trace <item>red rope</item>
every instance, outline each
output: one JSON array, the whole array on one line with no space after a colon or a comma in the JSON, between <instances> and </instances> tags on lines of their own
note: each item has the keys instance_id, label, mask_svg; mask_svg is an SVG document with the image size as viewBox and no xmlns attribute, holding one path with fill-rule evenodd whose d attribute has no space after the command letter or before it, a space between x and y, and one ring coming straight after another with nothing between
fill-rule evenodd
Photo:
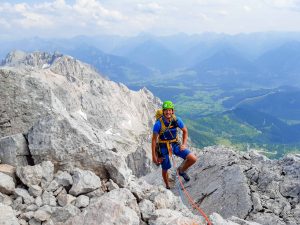
<instances>
[{"instance_id":1,"label":"red rope","mask_svg":"<svg viewBox=\"0 0 300 225\"><path fill-rule=\"evenodd\" d=\"M188 191L185 188L180 177L179 172L180 171L176 170L176 173L178 177L178 179L183 190L188 199L189 202L193 208L198 210L198 211L202 216L203 217L204 217L208 225L212 225L212 224L209 219L208 217L201 208L197 206L197 205L193 199L190 195ZM173 162L176 169L176 163L173 157L172 158Z\"/></svg>"}]
</instances>

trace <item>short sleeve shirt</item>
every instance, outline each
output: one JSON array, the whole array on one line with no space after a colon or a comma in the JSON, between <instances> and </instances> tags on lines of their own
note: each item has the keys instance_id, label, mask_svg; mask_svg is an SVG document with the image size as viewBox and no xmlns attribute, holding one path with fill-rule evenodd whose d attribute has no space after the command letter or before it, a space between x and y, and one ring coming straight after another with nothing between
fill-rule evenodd
<instances>
[{"instance_id":1,"label":"short sleeve shirt","mask_svg":"<svg viewBox=\"0 0 300 225\"><path fill-rule=\"evenodd\" d=\"M153 133L159 134L160 131L162 126L161 127L161 123L160 120L157 120L154 125L153 128ZM184 128L185 125L184 124L181 118L180 117L176 117L178 126L180 129ZM164 117L163 118L163 119L165 123L166 127L167 126L169 125Z\"/></svg>"}]
</instances>

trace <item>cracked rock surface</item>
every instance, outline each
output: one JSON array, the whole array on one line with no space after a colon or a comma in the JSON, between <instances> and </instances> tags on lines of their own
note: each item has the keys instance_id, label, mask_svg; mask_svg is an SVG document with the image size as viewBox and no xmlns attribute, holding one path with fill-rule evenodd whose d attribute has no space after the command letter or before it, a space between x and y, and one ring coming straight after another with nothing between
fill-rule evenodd
<instances>
[{"instance_id":1,"label":"cracked rock surface","mask_svg":"<svg viewBox=\"0 0 300 225\"><path fill-rule=\"evenodd\" d=\"M194 199L207 214L218 213L225 218L240 224L248 224L244 221L251 221L265 225L295 225L300 224L300 156L299 154L288 155L279 160L271 160L254 150L247 152L238 152L233 149L220 146L207 147L200 151L194 150L197 154L198 158L197 162L188 172L191 178L189 182L184 184L186 188ZM153 184L158 184L163 182L153 178L154 172L142 178ZM172 190L177 191L176 185ZM154 175L158 176L160 170ZM239 220L235 219L237 216Z\"/></svg>"}]
</instances>

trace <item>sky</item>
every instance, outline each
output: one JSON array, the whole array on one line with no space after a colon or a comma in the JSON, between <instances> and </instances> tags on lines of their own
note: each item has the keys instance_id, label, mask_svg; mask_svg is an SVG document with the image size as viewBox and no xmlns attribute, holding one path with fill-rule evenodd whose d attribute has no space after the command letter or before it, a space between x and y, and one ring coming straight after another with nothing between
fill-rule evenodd
<instances>
[{"instance_id":1,"label":"sky","mask_svg":"<svg viewBox=\"0 0 300 225\"><path fill-rule=\"evenodd\" d=\"M140 33L148 33L156 35L169 35L179 33L195 34L199 33L210 32L233 34L244 33L276 31L300 31L300 0L151 0L31 0L0 0L0 38L4 38L13 39L21 37L30 37L34 36L47 37L71 37L79 35L87 35L92 36L108 34L127 36L134 36Z\"/></svg>"}]
</instances>

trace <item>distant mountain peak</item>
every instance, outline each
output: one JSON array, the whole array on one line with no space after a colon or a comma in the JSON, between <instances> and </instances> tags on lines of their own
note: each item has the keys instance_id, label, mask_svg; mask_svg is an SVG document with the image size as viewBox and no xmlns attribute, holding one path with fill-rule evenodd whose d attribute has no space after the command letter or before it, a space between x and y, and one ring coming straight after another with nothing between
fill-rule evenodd
<instances>
[{"instance_id":1,"label":"distant mountain peak","mask_svg":"<svg viewBox=\"0 0 300 225\"><path fill-rule=\"evenodd\" d=\"M16 67L25 66L29 66L41 68L46 64L51 65L54 61L54 60L63 56L63 55L57 52L56 52L52 54L44 52L39 52L27 53L22 51L16 50L7 54L6 58L2 61L1 65L6 66L18 66Z\"/></svg>"}]
</instances>

